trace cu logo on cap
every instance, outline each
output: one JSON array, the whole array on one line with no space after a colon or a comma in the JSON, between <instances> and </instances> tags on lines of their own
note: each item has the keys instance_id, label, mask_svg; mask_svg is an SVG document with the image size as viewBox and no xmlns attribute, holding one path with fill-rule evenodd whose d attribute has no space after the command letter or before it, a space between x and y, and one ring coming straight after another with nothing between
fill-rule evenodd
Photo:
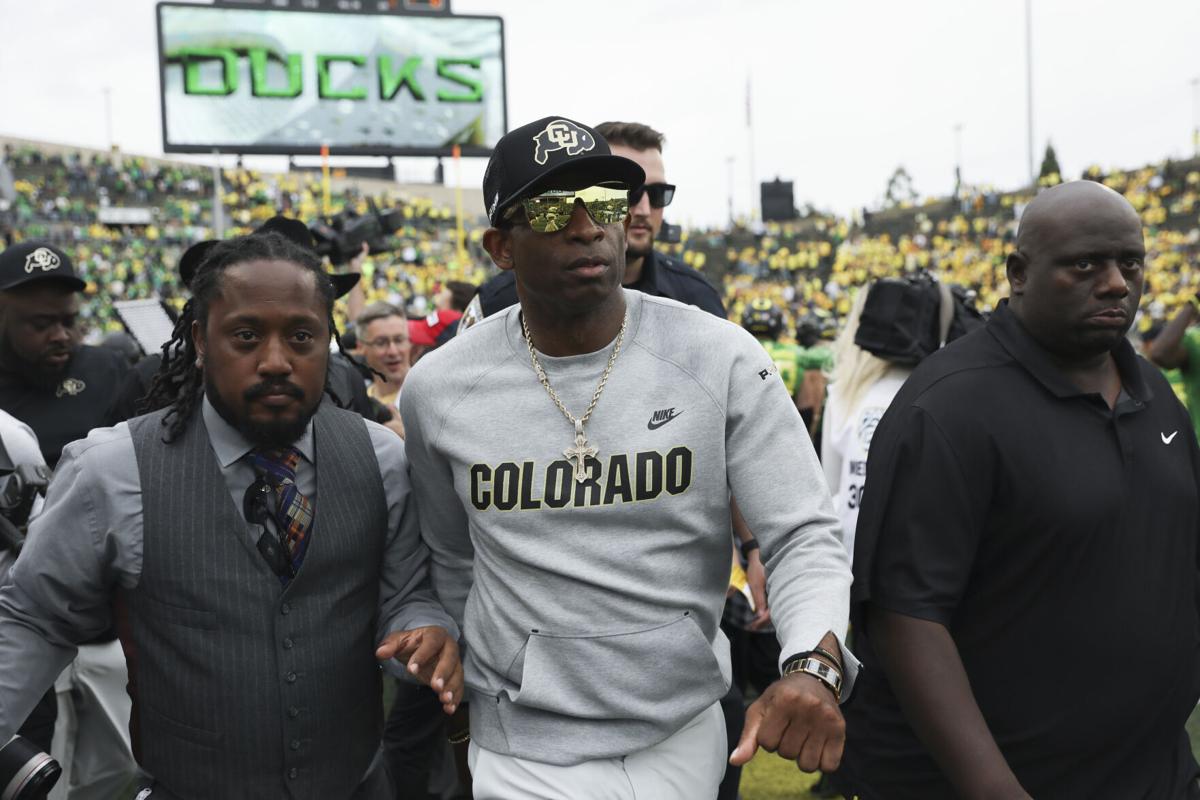
<instances>
[{"instance_id":1,"label":"cu logo on cap","mask_svg":"<svg viewBox=\"0 0 1200 800\"><path fill-rule=\"evenodd\" d=\"M39 247L27 256L25 263L25 273L32 273L35 268L44 271L51 271L58 268L61 264L61 261L57 254L45 247Z\"/></svg>"},{"instance_id":2,"label":"cu logo on cap","mask_svg":"<svg viewBox=\"0 0 1200 800\"><path fill-rule=\"evenodd\" d=\"M535 147L535 162L540 165L546 164L549 153L565 149L568 156L574 156L580 153L592 150L595 146L595 139L591 134L574 124L564 120L557 120L552 122L541 132L534 137Z\"/></svg>"}]
</instances>

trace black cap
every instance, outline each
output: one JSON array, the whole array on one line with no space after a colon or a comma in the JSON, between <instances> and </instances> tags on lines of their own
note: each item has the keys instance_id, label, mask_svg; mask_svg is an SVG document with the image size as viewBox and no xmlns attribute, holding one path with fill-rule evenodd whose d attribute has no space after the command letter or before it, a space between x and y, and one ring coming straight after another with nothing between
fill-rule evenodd
<instances>
[{"instance_id":1,"label":"black cap","mask_svg":"<svg viewBox=\"0 0 1200 800\"><path fill-rule=\"evenodd\" d=\"M504 135L495 146L483 179L483 196L491 225L499 224L503 211L516 201L548 189L578 189L604 182L618 182L632 190L644 184L645 174L641 167L630 159L613 155L606 140L591 128L563 117L550 116L517 128Z\"/></svg>"},{"instance_id":2,"label":"black cap","mask_svg":"<svg viewBox=\"0 0 1200 800\"><path fill-rule=\"evenodd\" d=\"M0 252L0 291L9 290L35 281L55 280L69 286L75 291L83 291L86 287L86 283L76 275L71 258L63 251L47 243L33 241L15 244Z\"/></svg>"},{"instance_id":3,"label":"black cap","mask_svg":"<svg viewBox=\"0 0 1200 800\"><path fill-rule=\"evenodd\" d=\"M315 241L308 227L302 221L277 215L265 222L253 232L257 234L271 232L277 233L310 251L315 251L316 247ZM329 273L335 292L335 297L339 298L350 292L359 281L362 276L358 273Z\"/></svg>"},{"instance_id":4,"label":"black cap","mask_svg":"<svg viewBox=\"0 0 1200 800\"><path fill-rule=\"evenodd\" d=\"M178 267L179 274L184 286L190 286L196 272L207 256L212 247L217 244L219 240L203 240L192 245L181 255Z\"/></svg>"},{"instance_id":5,"label":"black cap","mask_svg":"<svg viewBox=\"0 0 1200 800\"><path fill-rule=\"evenodd\" d=\"M269 232L275 232L310 251L315 250L315 242L307 226L301 221L279 215L275 215L253 231L256 235Z\"/></svg>"}]
</instances>

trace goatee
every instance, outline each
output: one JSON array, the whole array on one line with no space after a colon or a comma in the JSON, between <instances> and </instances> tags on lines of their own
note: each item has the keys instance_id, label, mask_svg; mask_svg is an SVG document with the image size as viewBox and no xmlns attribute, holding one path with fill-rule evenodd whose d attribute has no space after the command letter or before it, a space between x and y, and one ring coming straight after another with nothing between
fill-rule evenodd
<instances>
[{"instance_id":1,"label":"goatee","mask_svg":"<svg viewBox=\"0 0 1200 800\"><path fill-rule=\"evenodd\" d=\"M257 421L241 416L224 402L212 381L206 373L205 378L205 392L208 399L221 418L238 431L248 440L258 447L272 449L287 448L300 439L321 402L322 395L318 395L311 407L306 407L297 419L287 420ZM256 398L277 393L295 397L303 403L305 399L304 391L289 382L264 382L255 385L243 392L243 400L247 403Z\"/></svg>"}]
</instances>

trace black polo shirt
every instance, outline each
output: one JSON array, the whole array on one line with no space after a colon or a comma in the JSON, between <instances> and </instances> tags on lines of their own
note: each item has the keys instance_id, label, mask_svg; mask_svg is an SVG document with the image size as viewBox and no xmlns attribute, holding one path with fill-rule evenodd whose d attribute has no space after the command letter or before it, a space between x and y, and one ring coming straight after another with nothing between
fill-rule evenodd
<instances>
[{"instance_id":1,"label":"black polo shirt","mask_svg":"<svg viewBox=\"0 0 1200 800\"><path fill-rule=\"evenodd\" d=\"M955 640L980 709L1000 749L1025 789L1035 798L1180 798L1197 770L1183 726L1200 693L1200 640L1197 609L1197 538L1200 533L1200 455L1186 412L1159 371L1137 356L1125 340L1113 351L1124 388L1115 410L1071 384L1004 304L987 325L922 362L897 396L874 434L856 540L852 602L859 653L866 665L847 711L848 739L843 775L865 800L928 800L955 796L900 712L864 626L865 603L945 625Z\"/></svg>"},{"instance_id":2,"label":"black polo shirt","mask_svg":"<svg viewBox=\"0 0 1200 800\"><path fill-rule=\"evenodd\" d=\"M637 282L626 287L659 297L663 297L698 307L723 319L727 316L720 294L700 273L656 251L652 252L643 259L642 272ZM489 317L518 302L515 286L515 277L512 270L504 270L481 285L478 294L484 316Z\"/></svg>"},{"instance_id":3,"label":"black polo shirt","mask_svg":"<svg viewBox=\"0 0 1200 800\"><path fill-rule=\"evenodd\" d=\"M52 388L30 384L18 373L0 370L0 408L29 425L36 435L47 465L55 467L64 446L73 440L85 438L91 429L114 424L117 398L125 376L129 368L127 360L116 351L84 345L77 349L67 367L62 380Z\"/></svg>"}]
</instances>

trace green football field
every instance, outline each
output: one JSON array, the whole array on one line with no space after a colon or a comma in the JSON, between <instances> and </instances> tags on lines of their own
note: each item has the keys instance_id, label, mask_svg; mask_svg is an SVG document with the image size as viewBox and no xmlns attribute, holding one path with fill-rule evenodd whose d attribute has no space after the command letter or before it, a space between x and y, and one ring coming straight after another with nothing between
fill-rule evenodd
<instances>
[{"instance_id":1,"label":"green football field","mask_svg":"<svg viewBox=\"0 0 1200 800\"><path fill-rule=\"evenodd\" d=\"M794 763L761 751L744 770L741 785L742 800L809 800L811 796L807 789L817 778L801 773ZM1188 729L1193 745L1193 751L1200 760L1200 707L1189 720Z\"/></svg>"}]
</instances>

